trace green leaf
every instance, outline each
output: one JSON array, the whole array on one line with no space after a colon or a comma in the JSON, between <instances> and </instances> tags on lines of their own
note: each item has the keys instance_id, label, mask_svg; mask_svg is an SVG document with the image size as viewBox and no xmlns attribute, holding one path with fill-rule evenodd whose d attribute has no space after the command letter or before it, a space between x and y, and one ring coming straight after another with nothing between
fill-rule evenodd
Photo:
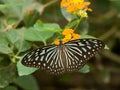
<instances>
[{"instance_id":1,"label":"green leaf","mask_svg":"<svg viewBox=\"0 0 120 90\"><path fill-rule=\"evenodd\" d=\"M28 42L24 40L20 40L15 43L16 48L20 51L18 52L23 52L31 48L30 42L29 44Z\"/></svg>"},{"instance_id":2,"label":"green leaf","mask_svg":"<svg viewBox=\"0 0 120 90\"><path fill-rule=\"evenodd\" d=\"M64 27L67 28L71 28L77 24L79 20L80 19L76 19L76 20L71 21Z\"/></svg>"},{"instance_id":3,"label":"green leaf","mask_svg":"<svg viewBox=\"0 0 120 90\"><path fill-rule=\"evenodd\" d=\"M25 15L23 21L26 27L30 27L34 25L34 24L38 18L39 17L39 13L35 10L31 11L33 12L27 13Z\"/></svg>"},{"instance_id":4,"label":"green leaf","mask_svg":"<svg viewBox=\"0 0 120 90\"><path fill-rule=\"evenodd\" d=\"M13 86L8 86L2 89L0 90L17 90L17 87Z\"/></svg>"},{"instance_id":5,"label":"green leaf","mask_svg":"<svg viewBox=\"0 0 120 90\"><path fill-rule=\"evenodd\" d=\"M70 21L73 20L73 17L71 13L66 12L66 8L61 8L62 15L64 16L66 20ZM74 18L75 18L75 17L74 16Z\"/></svg>"},{"instance_id":6,"label":"green leaf","mask_svg":"<svg viewBox=\"0 0 120 90\"><path fill-rule=\"evenodd\" d=\"M25 67L27 66L22 65L21 60L23 59L21 58L17 63L17 68L19 76L27 75L31 74L37 70L37 68Z\"/></svg>"},{"instance_id":7,"label":"green leaf","mask_svg":"<svg viewBox=\"0 0 120 90\"><path fill-rule=\"evenodd\" d=\"M90 70L90 68L87 64L83 66L79 71L79 72L84 73L88 73Z\"/></svg>"},{"instance_id":8,"label":"green leaf","mask_svg":"<svg viewBox=\"0 0 120 90\"><path fill-rule=\"evenodd\" d=\"M6 32L6 35L9 41L13 44L17 41L20 39L18 38L22 38L18 36L18 31L16 30L8 30L10 31Z\"/></svg>"},{"instance_id":9,"label":"green leaf","mask_svg":"<svg viewBox=\"0 0 120 90\"><path fill-rule=\"evenodd\" d=\"M7 32L6 33L7 38L9 41L11 46L15 46L18 50L19 52L23 52L31 48L30 42L29 44L28 42L24 40L24 31L23 33L24 29L19 29L21 30L17 29L14 29L16 30L11 30Z\"/></svg>"},{"instance_id":10,"label":"green leaf","mask_svg":"<svg viewBox=\"0 0 120 90\"><path fill-rule=\"evenodd\" d=\"M13 6L13 5L14 4L0 4L0 10L7 8L9 8ZM21 4L17 4L15 5L14 6L19 6Z\"/></svg>"},{"instance_id":11,"label":"green leaf","mask_svg":"<svg viewBox=\"0 0 120 90\"><path fill-rule=\"evenodd\" d=\"M10 47L8 46L9 44L6 38L6 36L4 32L0 32L0 52L6 54L13 53Z\"/></svg>"},{"instance_id":12,"label":"green leaf","mask_svg":"<svg viewBox=\"0 0 120 90\"><path fill-rule=\"evenodd\" d=\"M12 17L16 18L14 17L21 19L23 19L24 13L24 11L25 13L27 9L33 6L32 3L33 5L34 0L28 0L30 1L26 0L2 0L3 3L8 6L9 5L12 7L9 7L2 9L2 12L8 17ZM11 15L11 13L12 13L12 14Z\"/></svg>"},{"instance_id":13,"label":"green leaf","mask_svg":"<svg viewBox=\"0 0 120 90\"><path fill-rule=\"evenodd\" d=\"M109 50L109 48L106 44L104 49Z\"/></svg>"},{"instance_id":14,"label":"green leaf","mask_svg":"<svg viewBox=\"0 0 120 90\"><path fill-rule=\"evenodd\" d=\"M35 79L32 75L28 75L30 76L22 76L17 78L15 82L18 86L25 90L39 90L39 88Z\"/></svg>"},{"instance_id":15,"label":"green leaf","mask_svg":"<svg viewBox=\"0 0 120 90\"><path fill-rule=\"evenodd\" d=\"M9 46L3 43L1 43L0 46L0 52L4 54L8 54L13 53L12 50L8 47Z\"/></svg>"},{"instance_id":16,"label":"green leaf","mask_svg":"<svg viewBox=\"0 0 120 90\"><path fill-rule=\"evenodd\" d=\"M8 84L14 81L12 80L15 80L17 75L16 66L17 65L11 64L10 65L6 67L0 68L0 88L4 88L5 87L8 85L10 85Z\"/></svg>"},{"instance_id":17,"label":"green leaf","mask_svg":"<svg viewBox=\"0 0 120 90\"><path fill-rule=\"evenodd\" d=\"M55 23L51 24L47 23L45 24L40 21L39 21L33 26L35 27L32 27L29 29L25 31L25 39L31 41L39 41L46 42L47 39L51 37L52 37L55 32L60 32L61 29L58 24L53 24Z\"/></svg>"}]
</instances>

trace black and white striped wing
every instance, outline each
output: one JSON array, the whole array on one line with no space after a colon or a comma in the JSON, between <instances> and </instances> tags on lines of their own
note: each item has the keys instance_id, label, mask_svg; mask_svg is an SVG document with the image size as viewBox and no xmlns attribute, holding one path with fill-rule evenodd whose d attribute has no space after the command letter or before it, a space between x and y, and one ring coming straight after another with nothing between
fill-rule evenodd
<instances>
[{"instance_id":1,"label":"black and white striped wing","mask_svg":"<svg viewBox=\"0 0 120 90\"><path fill-rule=\"evenodd\" d=\"M42 48L39 48L35 50L34 50L23 57L22 62L23 65L29 67L34 67L39 68L53 74L59 74L64 72L65 70L63 65L60 59L61 58L58 52L58 46L52 45L48 46Z\"/></svg>"},{"instance_id":2,"label":"black and white striped wing","mask_svg":"<svg viewBox=\"0 0 120 90\"><path fill-rule=\"evenodd\" d=\"M36 67L46 71L53 74L60 74L66 72L71 72L79 70L82 66L84 66L89 59L94 56L96 52L104 48L105 45L104 44L102 41L95 39L79 39L77 40L73 40L61 45L55 46L57 45L52 45L37 49L29 53L23 57L22 62L23 65L30 67Z\"/></svg>"},{"instance_id":3,"label":"black and white striped wing","mask_svg":"<svg viewBox=\"0 0 120 90\"><path fill-rule=\"evenodd\" d=\"M66 71L77 71L86 64L87 61L97 53L95 52L97 52L105 47L105 45L102 41L95 39L77 39L79 40L75 40L65 43L66 49L67 61L66 59L67 63L66 61L67 64L65 65L68 65L66 69Z\"/></svg>"}]
</instances>

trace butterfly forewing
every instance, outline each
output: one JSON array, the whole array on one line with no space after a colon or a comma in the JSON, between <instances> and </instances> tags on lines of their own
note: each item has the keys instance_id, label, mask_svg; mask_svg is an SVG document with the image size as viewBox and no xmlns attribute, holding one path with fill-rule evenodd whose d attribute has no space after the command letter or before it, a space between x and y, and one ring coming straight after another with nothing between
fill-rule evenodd
<instances>
[{"instance_id":1,"label":"butterfly forewing","mask_svg":"<svg viewBox=\"0 0 120 90\"><path fill-rule=\"evenodd\" d=\"M58 45L52 45L41 48L34 50L23 57L22 62L23 65L30 67L36 67L44 70L50 73L55 74L60 74L66 72L71 72L79 70L82 66L84 66L89 59L94 56L96 52L104 48L105 45L104 44L102 41L95 39L80 39L76 40L73 40L61 45L62 44Z\"/></svg>"},{"instance_id":2,"label":"butterfly forewing","mask_svg":"<svg viewBox=\"0 0 120 90\"><path fill-rule=\"evenodd\" d=\"M66 60L68 64L67 71L75 71L79 70L83 65L84 67L84 63L85 65L87 61L96 54L96 52L104 48L105 45L104 44L102 41L95 39L77 39L79 40L74 40L69 42L65 44L67 49L67 55L69 56L66 56L70 59Z\"/></svg>"}]
</instances>

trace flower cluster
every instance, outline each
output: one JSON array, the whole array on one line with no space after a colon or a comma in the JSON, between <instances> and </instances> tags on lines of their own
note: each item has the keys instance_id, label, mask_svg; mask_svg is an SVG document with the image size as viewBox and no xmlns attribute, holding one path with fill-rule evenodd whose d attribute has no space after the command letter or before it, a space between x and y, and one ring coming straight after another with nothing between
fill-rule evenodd
<instances>
[{"instance_id":1,"label":"flower cluster","mask_svg":"<svg viewBox=\"0 0 120 90\"><path fill-rule=\"evenodd\" d=\"M83 17L88 17L86 10L87 11L92 11L92 9L87 7L91 4L90 2L86 2L83 0L62 0L61 3L61 8L64 7L66 8L66 12L67 12Z\"/></svg>"},{"instance_id":2,"label":"flower cluster","mask_svg":"<svg viewBox=\"0 0 120 90\"><path fill-rule=\"evenodd\" d=\"M64 37L65 38L61 39L63 44L64 43L65 43L71 40L75 40L80 38L80 35L76 33L74 33L73 29L67 29L63 30L62 34ZM54 44L59 45L60 43L60 39L56 39L58 40L55 40Z\"/></svg>"}]
</instances>

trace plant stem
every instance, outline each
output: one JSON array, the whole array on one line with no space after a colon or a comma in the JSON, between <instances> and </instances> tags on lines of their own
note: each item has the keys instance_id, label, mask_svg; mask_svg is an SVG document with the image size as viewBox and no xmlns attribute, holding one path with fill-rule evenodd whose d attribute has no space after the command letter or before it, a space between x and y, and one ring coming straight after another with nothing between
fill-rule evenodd
<instances>
[{"instance_id":1,"label":"plant stem","mask_svg":"<svg viewBox=\"0 0 120 90\"><path fill-rule=\"evenodd\" d=\"M78 22L74 28L74 32L76 30L80 23L82 19L82 17L80 17L80 20L79 18Z\"/></svg>"}]
</instances>

